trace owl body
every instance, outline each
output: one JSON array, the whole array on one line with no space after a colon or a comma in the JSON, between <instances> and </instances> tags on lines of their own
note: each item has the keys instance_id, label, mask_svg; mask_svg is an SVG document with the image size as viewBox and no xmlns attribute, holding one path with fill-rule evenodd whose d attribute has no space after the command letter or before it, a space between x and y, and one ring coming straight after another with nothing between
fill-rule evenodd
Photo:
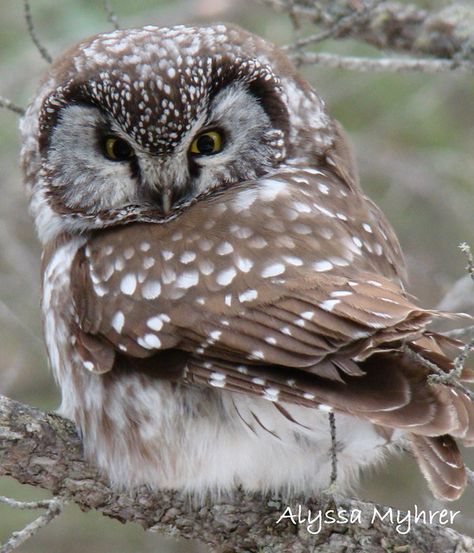
<instances>
[{"instance_id":1,"label":"owl body","mask_svg":"<svg viewBox=\"0 0 474 553\"><path fill-rule=\"evenodd\" d=\"M466 395L445 385L427 384L428 368L413 356L422 355L448 371L452 365L441 349L448 341L425 330L435 313L415 306L404 292L405 269L398 242L383 214L360 190L350 149L338 124L328 116L322 101L278 49L239 28L218 25L209 27L142 28L117 31L88 39L56 62L22 122L24 171L31 198L31 208L43 246L43 307L45 336L51 365L62 391L61 413L75 421L83 436L86 454L118 485L178 488L200 494L233 490L237 485L249 490L312 494L328 487L335 453L340 490L352 486L360 468L374 463L399 444L410 444L435 495L454 500L465 486L465 471L453 436L468 442L472 439L472 404ZM330 433L329 414L335 415L336 435Z\"/></svg>"}]
</instances>

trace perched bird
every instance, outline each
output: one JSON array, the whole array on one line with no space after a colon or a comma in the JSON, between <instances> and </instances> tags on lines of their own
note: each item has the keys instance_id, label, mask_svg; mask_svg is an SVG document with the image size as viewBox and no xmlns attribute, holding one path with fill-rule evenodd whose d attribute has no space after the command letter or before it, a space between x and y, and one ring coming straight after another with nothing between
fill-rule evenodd
<instances>
[{"instance_id":1,"label":"perched bird","mask_svg":"<svg viewBox=\"0 0 474 553\"><path fill-rule=\"evenodd\" d=\"M313 494L330 486L334 458L337 462L337 483L343 491L355 481L360 468L373 464L399 445L410 445L435 497L456 500L466 485L465 469L455 438L469 444L474 439L474 407L467 394L450 384L429 382L430 362L448 373L453 363L442 351L451 341L425 329L438 313L415 306L405 291L405 266L396 235L380 210L362 193L350 148L339 124L328 115L324 103L277 47L239 28L223 24L213 26L127 29L94 36L68 51L52 65L22 121L22 162L32 212L43 248L43 316L49 360L62 392L61 413L74 421L82 433L86 455L118 485L181 489L198 494L231 490L237 486L250 490Z\"/></svg>"}]
</instances>

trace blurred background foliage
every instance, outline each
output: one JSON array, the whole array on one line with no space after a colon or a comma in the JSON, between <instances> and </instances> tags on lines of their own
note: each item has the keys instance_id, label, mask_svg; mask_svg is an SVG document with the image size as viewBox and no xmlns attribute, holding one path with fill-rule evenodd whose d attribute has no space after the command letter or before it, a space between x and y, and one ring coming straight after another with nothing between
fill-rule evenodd
<instances>
[{"instance_id":1,"label":"blurred background foliage","mask_svg":"<svg viewBox=\"0 0 474 553\"><path fill-rule=\"evenodd\" d=\"M465 260L456 246L462 241L474 242L474 79L472 75L442 74L435 76L420 74L360 73L307 66L303 71L347 130L354 144L364 189L383 209L395 227L407 257L411 282L410 291L426 306L435 306L463 273ZM41 334L39 302L40 295L39 280L40 251L28 213L18 166L20 142L16 115L0 109L0 167L2 195L0 209L0 392L44 409L55 409L59 402L59 395L48 369ZM250 0L142 0L138 2L111 0L122 26L165 25L180 23L227 21L236 23L278 44L290 43L294 35L288 18ZM144 532L136 525L123 526L96 513L83 513L71 505L66 513L19 550L23 552L158 552L163 553L201 551L205 548ZM0 6L0 94L21 105L26 105L46 67L27 35L22 4L19 0L2 0ZM110 29L100 1L86 0L33 0L32 9L37 32L53 57L84 37ZM414 464L404 456L364 475L357 496L403 508L412 508L415 503L425 508L436 506ZM33 517L31 513L15 511L0 505L0 543ZM474 536L474 492L471 488L462 500L448 507L461 510L456 528ZM27 500L47 496L43 491L23 486L5 477L0 479L0 494ZM328 41L317 46L319 50L358 55L378 55L371 47L348 41L340 42ZM461 300L463 310L473 312L474 298L473 294ZM448 2L425 1L417 4L429 8L443 6ZM467 459L474 465L472 452Z\"/></svg>"}]
</instances>

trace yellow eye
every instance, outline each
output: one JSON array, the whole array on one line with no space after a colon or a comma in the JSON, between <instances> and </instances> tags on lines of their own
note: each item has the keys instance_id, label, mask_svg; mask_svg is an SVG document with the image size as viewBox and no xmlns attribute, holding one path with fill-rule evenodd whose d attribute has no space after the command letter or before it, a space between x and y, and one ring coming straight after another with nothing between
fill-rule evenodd
<instances>
[{"instance_id":1,"label":"yellow eye","mask_svg":"<svg viewBox=\"0 0 474 553\"><path fill-rule=\"evenodd\" d=\"M113 161L125 161L130 159L133 155L133 151L129 144L124 140L117 137L110 136L105 138L104 143L104 152L107 158Z\"/></svg>"},{"instance_id":2,"label":"yellow eye","mask_svg":"<svg viewBox=\"0 0 474 553\"><path fill-rule=\"evenodd\" d=\"M190 152L192 154L205 156L214 154L219 153L222 149L222 136L219 132L215 131L206 131L201 134L196 138L194 140L191 145Z\"/></svg>"}]
</instances>

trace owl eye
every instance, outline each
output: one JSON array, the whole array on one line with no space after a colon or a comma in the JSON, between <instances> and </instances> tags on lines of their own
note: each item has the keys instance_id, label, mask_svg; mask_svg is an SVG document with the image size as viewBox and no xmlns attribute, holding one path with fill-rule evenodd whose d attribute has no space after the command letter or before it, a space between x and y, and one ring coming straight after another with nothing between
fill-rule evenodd
<instances>
[{"instance_id":1,"label":"owl eye","mask_svg":"<svg viewBox=\"0 0 474 553\"><path fill-rule=\"evenodd\" d=\"M196 155L201 155L205 156L212 155L218 153L222 150L222 146L223 140L222 134L217 131L207 131L202 133L197 137L193 141L190 148L190 153Z\"/></svg>"},{"instance_id":2,"label":"owl eye","mask_svg":"<svg viewBox=\"0 0 474 553\"><path fill-rule=\"evenodd\" d=\"M107 136L109 137L105 137L103 145L104 151L105 156L109 159L113 161L126 161L130 159L133 155L133 151L130 145L124 140L120 138L112 136Z\"/></svg>"}]
</instances>

